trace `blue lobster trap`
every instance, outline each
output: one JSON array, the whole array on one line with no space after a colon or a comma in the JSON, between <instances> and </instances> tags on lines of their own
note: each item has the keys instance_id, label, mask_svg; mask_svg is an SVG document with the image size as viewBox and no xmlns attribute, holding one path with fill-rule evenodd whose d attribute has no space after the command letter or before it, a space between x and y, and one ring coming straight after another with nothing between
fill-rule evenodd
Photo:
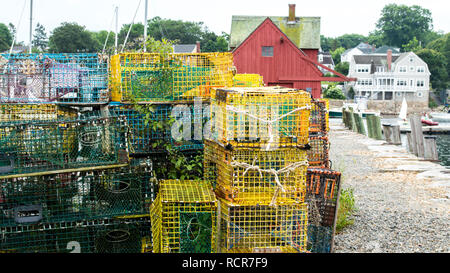
<instances>
[{"instance_id":1,"label":"blue lobster trap","mask_svg":"<svg viewBox=\"0 0 450 273\"><path fill-rule=\"evenodd\" d=\"M110 94L108 88L108 58L100 54L90 53L76 53L70 54L64 53L56 54L44 53L42 54L4 54L0 55L0 102L7 103L41 103L50 102L66 104L106 104L110 99Z\"/></svg>"}]
</instances>

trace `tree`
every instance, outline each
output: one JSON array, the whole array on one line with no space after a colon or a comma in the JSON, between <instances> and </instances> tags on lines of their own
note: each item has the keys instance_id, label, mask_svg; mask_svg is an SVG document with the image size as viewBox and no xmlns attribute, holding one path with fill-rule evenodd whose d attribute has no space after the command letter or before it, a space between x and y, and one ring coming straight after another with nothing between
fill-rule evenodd
<instances>
[{"instance_id":1,"label":"tree","mask_svg":"<svg viewBox=\"0 0 450 273\"><path fill-rule=\"evenodd\" d=\"M427 45L427 48L432 49L441 53L445 56L447 64L447 74L449 74L450 70L450 33L447 33L441 37L431 42Z\"/></svg>"},{"instance_id":2,"label":"tree","mask_svg":"<svg viewBox=\"0 0 450 273\"><path fill-rule=\"evenodd\" d=\"M335 50L331 52L332 57L334 61L334 62L336 65L340 63L341 59L341 57L342 53L346 50L344 49L346 48L340 47Z\"/></svg>"},{"instance_id":3,"label":"tree","mask_svg":"<svg viewBox=\"0 0 450 273\"><path fill-rule=\"evenodd\" d=\"M344 75L348 75L349 71L349 63L347 62L341 62L335 66L335 71L336 71Z\"/></svg>"},{"instance_id":4,"label":"tree","mask_svg":"<svg viewBox=\"0 0 450 273\"><path fill-rule=\"evenodd\" d=\"M343 35L336 38L336 39L340 45L342 47L346 49L354 48L355 47L362 42L365 42L367 39L368 38L364 36L359 34L345 34Z\"/></svg>"},{"instance_id":5,"label":"tree","mask_svg":"<svg viewBox=\"0 0 450 273\"><path fill-rule=\"evenodd\" d=\"M341 89L338 88L336 84L330 84L324 92L324 98L334 99L338 99L342 100L346 99L346 96L342 93Z\"/></svg>"},{"instance_id":6,"label":"tree","mask_svg":"<svg viewBox=\"0 0 450 273\"><path fill-rule=\"evenodd\" d=\"M159 17L155 17L149 21L148 26L148 31L149 35L155 38L155 40L160 40L163 38L173 41L177 40L181 44L194 44L198 41L201 41L204 34L203 26L203 22L185 22L181 20L162 19Z\"/></svg>"},{"instance_id":7,"label":"tree","mask_svg":"<svg viewBox=\"0 0 450 273\"><path fill-rule=\"evenodd\" d=\"M384 43L383 38L383 34L379 31L375 30L375 31L370 32L368 37L367 40L368 43L377 47L379 47L383 45Z\"/></svg>"},{"instance_id":8,"label":"tree","mask_svg":"<svg viewBox=\"0 0 450 273\"><path fill-rule=\"evenodd\" d=\"M91 34L93 38L97 42L98 46L99 46L97 51L102 51L107 37L108 35L108 31L104 30L96 32L92 32ZM113 32L109 32L109 35L107 43L105 48L105 52L109 53L113 53L114 52L115 42L115 33Z\"/></svg>"},{"instance_id":9,"label":"tree","mask_svg":"<svg viewBox=\"0 0 450 273\"><path fill-rule=\"evenodd\" d=\"M419 42L416 38L415 36L409 43L402 46L404 51L407 52L417 52L422 49L422 47Z\"/></svg>"},{"instance_id":10,"label":"tree","mask_svg":"<svg viewBox=\"0 0 450 273\"><path fill-rule=\"evenodd\" d=\"M48 40L46 32L44 26L38 23L35 29L32 42L33 47L37 48L40 51L44 51L47 49L48 45Z\"/></svg>"},{"instance_id":11,"label":"tree","mask_svg":"<svg viewBox=\"0 0 450 273\"><path fill-rule=\"evenodd\" d=\"M447 62L445 56L441 53L435 50L431 49L423 49L415 53L425 62L426 62L430 71L431 75L430 79L433 89L437 90L441 90L446 89L448 85L448 81Z\"/></svg>"},{"instance_id":12,"label":"tree","mask_svg":"<svg viewBox=\"0 0 450 273\"><path fill-rule=\"evenodd\" d=\"M430 10L414 5L410 7L405 5L389 4L384 7L381 13L381 16L376 25L377 30L380 31L384 43L393 46L401 47L402 45L406 44L415 37L420 41L424 40L427 33L431 32L433 27L431 14Z\"/></svg>"},{"instance_id":13,"label":"tree","mask_svg":"<svg viewBox=\"0 0 450 273\"><path fill-rule=\"evenodd\" d=\"M8 28L5 24L0 23L0 52L2 52L8 50L11 46L13 39L13 35L12 37L11 33Z\"/></svg>"},{"instance_id":14,"label":"tree","mask_svg":"<svg viewBox=\"0 0 450 273\"><path fill-rule=\"evenodd\" d=\"M127 43L125 47L126 50L139 50L143 48L144 25L141 23L137 23L132 26L130 31L130 25L131 24L125 24L121 29L118 36L119 49L117 50L121 51L123 45L129 30L130 32L128 36Z\"/></svg>"},{"instance_id":15,"label":"tree","mask_svg":"<svg viewBox=\"0 0 450 273\"><path fill-rule=\"evenodd\" d=\"M201 51L204 52L224 52L228 51L228 42L226 39L226 35L225 37L223 33L221 37L217 35L213 32L211 32L207 29L205 29L205 31L200 42L201 42Z\"/></svg>"},{"instance_id":16,"label":"tree","mask_svg":"<svg viewBox=\"0 0 450 273\"><path fill-rule=\"evenodd\" d=\"M58 27L54 29L49 39L49 48L50 52L57 53L66 53L89 52L96 52L98 48L98 44L96 40L92 37L92 33L86 30L84 26L81 26L75 23L64 22Z\"/></svg>"}]
</instances>

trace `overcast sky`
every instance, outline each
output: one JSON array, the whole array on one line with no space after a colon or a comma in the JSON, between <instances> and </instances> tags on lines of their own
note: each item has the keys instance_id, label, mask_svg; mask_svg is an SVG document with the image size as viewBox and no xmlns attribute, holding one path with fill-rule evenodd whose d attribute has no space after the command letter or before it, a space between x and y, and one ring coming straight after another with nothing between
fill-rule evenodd
<instances>
[{"instance_id":1,"label":"overcast sky","mask_svg":"<svg viewBox=\"0 0 450 273\"><path fill-rule=\"evenodd\" d=\"M375 28L375 24L380 15L382 8L388 3L405 4L410 6L416 4L428 9L432 12L434 29L450 33L450 20L449 15L450 1L446 0L326 0L307 1L303 0L220 0L149 0L149 18L157 16L169 19L180 19L186 21L203 21L209 29L219 34L223 31L229 33L231 28L231 15L247 15L288 16L288 3L296 4L296 16L321 16L321 34L330 37L335 37L348 33L354 33L366 35ZM76 22L93 31L105 30L110 28L115 5L119 5L119 29L122 24L131 22L140 0L34 0L33 23L33 30L37 22L43 24L48 33L63 22ZM18 40L28 42L29 38L29 0L0 0L0 22L7 24L11 22L17 27L25 3L26 4L20 24ZM135 21L144 22L144 6L145 0L141 0L141 4Z\"/></svg>"}]
</instances>

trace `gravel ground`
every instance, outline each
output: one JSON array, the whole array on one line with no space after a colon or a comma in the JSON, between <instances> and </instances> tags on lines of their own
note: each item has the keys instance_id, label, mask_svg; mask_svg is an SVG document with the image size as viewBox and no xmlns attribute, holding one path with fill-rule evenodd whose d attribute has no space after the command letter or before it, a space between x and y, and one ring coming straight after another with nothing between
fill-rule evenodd
<instances>
[{"instance_id":1,"label":"gravel ground","mask_svg":"<svg viewBox=\"0 0 450 273\"><path fill-rule=\"evenodd\" d=\"M360 252L393 253L430 252L450 252L450 228L449 207L447 201L442 204L431 200L437 200L442 197L437 189L432 189L426 185L431 181L416 179L417 172L379 172L383 165L383 160L377 159L364 143L359 142L367 137L342 129L337 122L332 128L330 134L331 149L330 156L333 163L332 168L342 172L342 188L353 188L356 201L357 211L353 216L354 224L346 228L335 237L335 252L339 253Z\"/></svg>"}]
</instances>

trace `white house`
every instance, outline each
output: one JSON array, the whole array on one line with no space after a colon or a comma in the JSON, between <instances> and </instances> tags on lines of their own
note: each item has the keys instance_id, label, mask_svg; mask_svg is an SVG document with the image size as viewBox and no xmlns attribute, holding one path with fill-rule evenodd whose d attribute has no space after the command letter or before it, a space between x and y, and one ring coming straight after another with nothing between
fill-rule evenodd
<instances>
[{"instance_id":1,"label":"white house","mask_svg":"<svg viewBox=\"0 0 450 273\"><path fill-rule=\"evenodd\" d=\"M176 53L200 53L201 51L200 46L200 42L195 43L197 44L177 44L173 45L173 52Z\"/></svg>"},{"instance_id":2,"label":"white house","mask_svg":"<svg viewBox=\"0 0 450 273\"><path fill-rule=\"evenodd\" d=\"M356 55L351 59L349 69L349 77L357 78L357 81L348 84L347 91L350 86L354 87L355 95L361 96L365 96L372 100L391 100L400 101L405 97L407 101L424 102L428 102L429 93L430 73L427 64L413 52L402 53L398 55L393 55L392 50L388 50L387 54L365 55Z\"/></svg>"},{"instance_id":3,"label":"white house","mask_svg":"<svg viewBox=\"0 0 450 273\"><path fill-rule=\"evenodd\" d=\"M333 70L335 69L335 65L334 61L330 52L325 52L319 51L318 56L318 62L323 65ZM318 67L321 72L325 74L328 73L329 73L329 71L321 67Z\"/></svg>"},{"instance_id":4,"label":"white house","mask_svg":"<svg viewBox=\"0 0 450 273\"><path fill-rule=\"evenodd\" d=\"M349 49L345 51L341 54L341 62L346 62L350 63L351 60L353 56L357 55L370 54L374 52L375 51L375 47L366 43L360 43L359 45L354 48Z\"/></svg>"}]
</instances>

